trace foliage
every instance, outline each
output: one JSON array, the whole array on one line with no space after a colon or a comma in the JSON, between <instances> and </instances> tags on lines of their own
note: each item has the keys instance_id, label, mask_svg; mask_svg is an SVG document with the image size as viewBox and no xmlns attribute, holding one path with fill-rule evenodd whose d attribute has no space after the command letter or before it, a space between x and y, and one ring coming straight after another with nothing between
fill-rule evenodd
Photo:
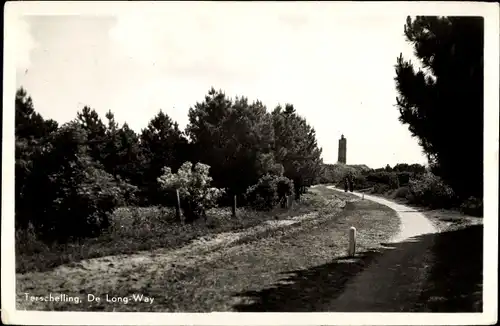
<instances>
[{"instance_id":1,"label":"foliage","mask_svg":"<svg viewBox=\"0 0 500 326\"><path fill-rule=\"evenodd\" d=\"M58 128L57 122L53 120L46 120L39 114L35 111L32 99L27 93L25 89L21 87L16 91L15 102L15 132L16 138L23 139L40 139L47 136Z\"/></svg>"},{"instance_id":2,"label":"foliage","mask_svg":"<svg viewBox=\"0 0 500 326\"><path fill-rule=\"evenodd\" d=\"M280 106L277 106L272 113L272 121L274 129L275 138L274 149L277 161L283 165L284 169L284 175L294 181L295 193L297 199L300 195L300 189L304 186L309 186L313 184L319 175L322 169L321 148L318 147L314 128L309 125L305 119L297 114L293 105L287 104L284 109Z\"/></svg>"},{"instance_id":3,"label":"foliage","mask_svg":"<svg viewBox=\"0 0 500 326\"><path fill-rule=\"evenodd\" d=\"M398 181L399 186L404 186L408 185L409 181L413 174L408 172L401 172L396 174Z\"/></svg>"},{"instance_id":4,"label":"foliage","mask_svg":"<svg viewBox=\"0 0 500 326\"><path fill-rule=\"evenodd\" d=\"M410 191L408 186L403 186L399 188L398 188L395 193L394 196L396 198L407 199L410 194Z\"/></svg>"},{"instance_id":5,"label":"foliage","mask_svg":"<svg viewBox=\"0 0 500 326\"><path fill-rule=\"evenodd\" d=\"M142 191L142 197L148 201L143 204L161 204L163 199L161 190L158 186L157 179L163 173L162 169L166 166L170 167L174 173L179 168L184 160L187 156L187 140L184 136L177 123L172 120L168 115L160 111L149 123L147 128L143 129L140 136L140 149L143 160L142 173L142 179L139 185Z\"/></svg>"},{"instance_id":6,"label":"foliage","mask_svg":"<svg viewBox=\"0 0 500 326\"><path fill-rule=\"evenodd\" d=\"M330 183L339 184L343 185L343 181L345 177L349 174L353 175L355 182L358 184L360 181L364 185L364 180L363 175L370 169L364 165L357 165L335 164L323 164L320 173L320 179L319 177L321 183Z\"/></svg>"},{"instance_id":7,"label":"foliage","mask_svg":"<svg viewBox=\"0 0 500 326\"><path fill-rule=\"evenodd\" d=\"M398 176L396 173L390 172L374 172L366 175L366 180L370 182L383 184L388 185L391 189L395 189L399 188L399 183Z\"/></svg>"},{"instance_id":8,"label":"foliage","mask_svg":"<svg viewBox=\"0 0 500 326\"><path fill-rule=\"evenodd\" d=\"M392 170L395 172L403 172L410 173L414 174L425 173L426 169L424 165L417 164L397 163Z\"/></svg>"},{"instance_id":9,"label":"foliage","mask_svg":"<svg viewBox=\"0 0 500 326\"><path fill-rule=\"evenodd\" d=\"M484 69L483 64L484 38L484 17L447 17L419 16L412 20L409 16L404 29L407 41L413 44L419 63L423 66L423 70L416 71L415 66L400 55L397 60L395 81L398 92L397 104L400 114L399 121L407 125L413 136L417 138L432 167L432 171L453 188L456 194L463 199L473 196L481 198L483 190L483 110Z\"/></svg>"},{"instance_id":10,"label":"foliage","mask_svg":"<svg viewBox=\"0 0 500 326\"><path fill-rule=\"evenodd\" d=\"M246 199L254 209L259 210L270 210L276 206L279 200L277 187L278 179L274 176L267 174L260 178L257 184L249 187L246 192Z\"/></svg>"},{"instance_id":11,"label":"foliage","mask_svg":"<svg viewBox=\"0 0 500 326\"><path fill-rule=\"evenodd\" d=\"M89 153L89 149L86 144L87 131L74 122L64 125L48 139L51 145L49 149L40 154L33 162L33 171L27 179L24 191L24 203L29 204L26 208L18 212L31 222L40 236L47 240L65 241L72 238L76 238L99 235L101 231L109 226L108 215L116 206L124 204L124 197L127 192L133 191L133 187L118 180L103 170L101 165L93 160Z\"/></svg>"},{"instance_id":12,"label":"foliage","mask_svg":"<svg viewBox=\"0 0 500 326\"><path fill-rule=\"evenodd\" d=\"M433 208L450 208L457 205L457 198L453 190L442 181L440 177L436 176L429 171L418 178L410 179L409 186L410 195L407 197L412 204L427 206Z\"/></svg>"},{"instance_id":13,"label":"foliage","mask_svg":"<svg viewBox=\"0 0 500 326\"><path fill-rule=\"evenodd\" d=\"M186 128L186 132L192 142L193 149L196 151L199 161L211 166L211 171L216 187L227 188L231 194L238 194L244 192L247 187L256 183L261 175L268 173L280 175L282 170L281 166L275 162L274 154L272 150L274 135L271 118L263 104L259 101L249 103L247 98L243 97L233 100L229 98L221 91L216 91L212 88L203 102L198 103L189 110L189 123Z\"/></svg>"},{"instance_id":14,"label":"foliage","mask_svg":"<svg viewBox=\"0 0 500 326\"><path fill-rule=\"evenodd\" d=\"M210 167L206 164L198 163L193 167L192 162L185 162L174 175L169 167L165 167L162 175L158 178L158 182L162 190L172 193L178 190L186 220L186 222L191 222L201 217L206 218L206 211L211 208L215 207L218 199L222 196L224 191L220 189L210 186L212 179L209 175L209 171Z\"/></svg>"},{"instance_id":15,"label":"foliage","mask_svg":"<svg viewBox=\"0 0 500 326\"><path fill-rule=\"evenodd\" d=\"M321 150L317 145L314 129L287 104L284 111L279 107L270 114L260 100L250 102L244 97L229 98L221 91L210 90L204 101L195 105L189 112L189 123L184 134L170 117L161 111L150 120L147 127L137 134L126 123L120 125L111 111L106 112L103 120L95 109L85 105L76 115L75 119L60 128L54 120L45 120L35 111L33 101L21 87L16 94L16 228L25 230L31 226L36 234L47 241L65 241L70 239L97 235L109 229L109 213L117 206L175 205L174 187L180 187L182 206L187 219L193 220L205 215L205 211L225 199L225 205L231 204L234 194L238 196L238 206L245 205L247 189L254 184L258 190L253 202L260 200L264 202L263 206L274 206L277 199L293 194L300 194L304 188L318 180L321 164ZM271 195L265 195L263 190L266 178L272 178ZM197 163L192 171L186 166L181 168L183 162ZM212 180L214 188L207 186Z\"/></svg>"},{"instance_id":16,"label":"foliage","mask_svg":"<svg viewBox=\"0 0 500 326\"><path fill-rule=\"evenodd\" d=\"M30 215L26 212L32 204L26 196L26 184L28 179L34 171L34 160L51 146L44 141L49 135L57 130L58 124L52 120L46 120L39 114L35 112L32 99L27 94L23 88L19 88L16 92L15 101L15 183L15 196L16 228L27 228L30 220Z\"/></svg>"},{"instance_id":17,"label":"foliage","mask_svg":"<svg viewBox=\"0 0 500 326\"><path fill-rule=\"evenodd\" d=\"M277 178L276 182L277 190L278 200L281 200L287 196L290 196L294 194L294 185L293 180L291 180L283 176Z\"/></svg>"},{"instance_id":18,"label":"foliage","mask_svg":"<svg viewBox=\"0 0 500 326\"><path fill-rule=\"evenodd\" d=\"M378 194L383 194L389 191L392 188L389 185L385 184L378 183L374 185L373 189L373 193Z\"/></svg>"},{"instance_id":19,"label":"foliage","mask_svg":"<svg viewBox=\"0 0 500 326\"><path fill-rule=\"evenodd\" d=\"M474 197L470 197L462 203L460 207L461 212L468 215L482 217L484 213L483 202L482 200Z\"/></svg>"}]
</instances>

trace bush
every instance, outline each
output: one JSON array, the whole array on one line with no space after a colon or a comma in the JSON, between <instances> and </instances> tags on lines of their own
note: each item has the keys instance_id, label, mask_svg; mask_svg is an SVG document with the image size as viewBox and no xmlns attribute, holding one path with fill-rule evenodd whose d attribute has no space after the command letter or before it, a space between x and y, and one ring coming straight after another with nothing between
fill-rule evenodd
<instances>
[{"instance_id":1,"label":"bush","mask_svg":"<svg viewBox=\"0 0 500 326\"><path fill-rule=\"evenodd\" d=\"M361 189L369 188L370 187L374 185L368 181L366 177L366 176L360 174L354 177L354 183L356 186L356 188Z\"/></svg>"},{"instance_id":2,"label":"bush","mask_svg":"<svg viewBox=\"0 0 500 326\"><path fill-rule=\"evenodd\" d=\"M288 179L287 177L282 176L277 178L276 182L277 186L277 194L279 199L281 199L287 196L295 195L294 194L294 185L293 180Z\"/></svg>"},{"instance_id":3,"label":"bush","mask_svg":"<svg viewBox=\"0 0 500 326\"><path fill-rule=\"evenodd\" d=\"M405 186L407 186L409 182L411 175L411 173L407 172L399 172L398 174L397 172L397 177L399 184L400 187Z\"/></svg>"},{"instance_id":4,"label":"bush","mask_svg":"<svg viewBox=\"0 0 500 326\"><path fill-rule=\"evenodd\" d=\"M247 201L254 209L259 210L270 210L275 207L279 200L278 193L278 178L272 175L266 174L258 180L258 183L248 188L245 195ZM282 184L286 183L283 180ZM283 190L285 187L283 184Z\"/></svg>"},{"instance_id":5,"label":"bush","mask_svg":"<svg viewBox=\"0 0 500 326\"><path fill-rule=\"evenodd\" d=\"M381 194L385 193L391 189L389 185L385 184L382 184L378 183L374 185L373 189L373 193L377 194Z\"/></svg>"},{"instance_id":6,"label":"bush","mask_svg":"<svg viewBox=\"0 0 500 326\"><path fill-rule=\"evenodd\" d=\"M474 197L470 197L465 201L461 204L460 209L462 213L473 216L482 217L484 213L483 208L483 202L481 199Z\"/></svg>"},{"instance_id":7,"label":"bush","mask_svg":"<svg viewBox=\"0 0 500 326\"><path fill-rule=\"evenodd\" d=\"M27 227L18 229L15 232L16 255L29 255L47 251L49 247L38 238L35 228L30 222Z\"/></svg>"},{"instance_id":8,"label":"bush","mask_svg":"<svg viewBox=\"0 0 500 326\"><path fill-rule=\"evenodd\" d=\"M100 163L93 160L89 154L89 148L86 143L88 136L86 131L74 123L68 123L52 134L40 146L41 150L31 157L29 174L25 175L23 187L18 190L19 207L16 211L16 221L23 221L18 225L22 227L31 224L39 239L48 242L65 242L77 238L100 235L109 225L109 215L117 206L124 205L126 200L133 201L135 187L117 179L105 171Z\"/></svg>"},{"instance_id":9,"label":"bush","mask_svg":"<svg viewBox=\"0 0 500 326\"><path fill-rule=\"evenodd\" d=\"M413 204L427 206L433 208L450 208L456 206L457 202L457 197L450 187L443 183L441 179L430 172L427 172L419 178L414 179L410 179L409 186L410 194L409 198Z\"/></svg>"},{"instance_id":10,"label":"bush","mask_svg":"<svg viewBox=\"0 0 500 326\"><path fill-rule=\"evenodd\" d=\"M366 180L370 182L384 184L389 185L391 182L392 177L393 179L394 174L390 172L371 172L366 175Z\"/></svg>"},{"instance_id":11,"label":"bush","mask_svg":"<svg viewBox=\"0 0 500 326\"><path fill-rule=\"evenodd\" d=\"M210 186L212 179L209 175L209 166L198 162L194 167L191 162L185 162L174 175L168 166L163 169L164 174L157 179L161 189L169 194L175 193L175 189L179 190L182 208L186 222L191 222L201 217L206 218L206 211L211 208L216 207L217 202L224 192L224 190L216 188Z\"/></svg>"},{"instance_id":12,"label":"bush","mask_svg":"<svg viewBox=\"0 0 500 326\"><path fill-rule=\"evenodd\" d=\"M389 177L389 185L390 189L398 189L400 186L397 174L393 173L391 173Z\"/></svg>"},{"instance_id":13,"label":"bush","mask_svg":"<svg viewBox=\"0 0 500 326\"><path fill-rule=\"evenodd\" d=\"M394 195L395 198L400 198L407 199L410 193L408 186L404 186L397 189Z\"/></svg>"},{"instance_id":14,"label":"bush","mask_svg":"<svg viewBox=\"0 0 500 326\"><path fill-rule=\"evenodd\" d=\"M390 189L397 189L401 186L398 174L399 173L383 171L373 172L373 171L368 173L365 177L365 184L363 188L371 186L375 186L376 184L380 184L379 189ZM389 187L381 187L381 185L385 185Z\"/></svg>"},{"instance_id":15,"label":"bush","mask_svg":"<svg viewBox=\"0 0 500 326\"><path fill-rule=\"evenodd\" d=\"M87 157L80 157L65 166L61 166L57 171L44 175L39 171L37 176L31 180L30 191L36 191L37 185L44 191L37 191L38 195L30 194L32 206L29 211L37 217L32 222L36 231L42 238L48 241L55 241L64 242L73 238L79 238L98 235L109 226L109 214L118 206L123 204L126 191L122 184L95 164Z\"/></svg>"}]
</instances>

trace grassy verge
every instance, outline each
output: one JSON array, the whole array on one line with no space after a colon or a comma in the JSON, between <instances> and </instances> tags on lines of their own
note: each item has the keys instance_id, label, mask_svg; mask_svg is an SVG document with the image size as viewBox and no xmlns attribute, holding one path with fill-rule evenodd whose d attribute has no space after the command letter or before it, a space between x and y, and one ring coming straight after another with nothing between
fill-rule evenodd
<instances>
[{"instance_id":1,"label":"grassy verge","mask_svg":"<svg viewBox=\"0 0 500 326\"><path fill-rule=\"evenodd\" d=\"M305 219L300 223L268 233L243 238L228 245L220 245L217 250L209 252L201 245L198 251L191 251L175 257L170 253L158 254L153 257L124 257L122 262L114 261L104 262L100 268L80 267L61 269L56 272L34 273L18 276L18 293L28 292L35 294L49 292L85 297L88 293L101 297L130 297L134 294L143 294L154 298L154 303L134 302L123 304L105 302L97 303L84 301L78 305L65 303L37 304L35 309L52 310L112 311L173 311L194 312L244 310L241 306L257 300L252 293L278 284L283 275L295 270L309 269L345 255L347 247L347 230L354 225L358 230L359 251L375 247L388 240L397 231L399 222L395 212L384 206L366 201L354 200L341 209L331 203L340 199L350 199L352 195L339 193L322 187L311 189L310 199L300 204L304 212L315 215L314 219ZM355 276L356 271L352 270L346 278ZM118 263L128 269L115 268ZM301 291L312 291L304 287Z\"/></svg>"},{"instance_id":2,"label":"grassy verge","mask_svg":"<svg viewBox=\"0 0 500 326\"><path fill-rule=\"evenodd\" d=\"M16 234L16 273L37 272L43 272L64 264L73 263L88 259L114 255L127 254L153 250L158 248L175 249L184 246L193 240L226 232L242 230L258 225L266 221L278 220L289 217L297 216L320 209L323 204L321 196L310 193L304 195L301 201L297 203L290 209L277 208L268 212L258 212L242 208L238 209L236 218L231 217L231 212L230 208L211 209L208 213L208 222L201 220L189 225L182 225L174 221L175 212L171 209L155 207L143 208L118 208L111 217L112 226L109 232L98 237L61 245L55 244L49 245L37 240L33 234Z\"/></svg>"}]
</instances>

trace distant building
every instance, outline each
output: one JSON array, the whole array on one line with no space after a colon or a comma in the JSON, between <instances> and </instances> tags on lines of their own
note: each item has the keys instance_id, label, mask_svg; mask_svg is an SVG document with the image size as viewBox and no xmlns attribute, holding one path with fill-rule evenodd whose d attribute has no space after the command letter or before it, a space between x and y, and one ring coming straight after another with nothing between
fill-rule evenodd
<instances>
[{"instance_id":1,"label":"distant building","mask_svg":"<svg viewBox=\"0 0 500 326\"><path fill-rule=\"evenodd\" d=\"M346 164L346 137L345 139L343 134L342 133L340 140L339 138L338 156L338 163L341 163Z\"/></svg>"}]
</instances>

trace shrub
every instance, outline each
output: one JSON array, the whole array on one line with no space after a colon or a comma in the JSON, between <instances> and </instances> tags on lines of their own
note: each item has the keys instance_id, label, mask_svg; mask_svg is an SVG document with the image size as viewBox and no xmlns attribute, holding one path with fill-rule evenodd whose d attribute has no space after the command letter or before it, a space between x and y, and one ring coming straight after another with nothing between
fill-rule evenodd
<instances>
[{"instance_id":1,"label":"shrub","mask_svg":"<svg viewBox=\"0 0 500 326\"><path fill-rule=\"evenodd\" d=\"M45 251L47 251L49 247L38 238L35 228L30 222L27 227L18 229L15 232L16 255L29 255L39 253Z\"/></svg>"},{"instance_id":2,"label":"shrub","mask_svg":"<svg viewBox=\"0 0 500 326\"><path fill-rule=\"evenodd\" d=\"M393 173L392 172L389 176L389 185L390 189L398 189L400 186L399 180L397 174Z\"/></svg>"},{"instance_id":3,"label":"shrub","mask_svg":"<svg viewBox=\"0 0 500 326\"><path fill-rule=\"evenodd\" d=\"M293 180L291 180L283 176L277 178L276 182L277 186L277 191L278 201L281 202L288 196L294 195L294 185Z\"/></svg>"},{"instance_id":4,"label":"shrub","mask_svg":"<svg viewBox=\"0 0 500 326\"><path fill-rule=\"evenodd\" d=\"M29 190L35 192L29 195L32 201L30 211L37 218L32 221L37 233L43 240L64 242L73 238L79 238L98 235L109 226L109 214L118 206L124 203L125 186L103 170L88 157L81 156L54 171L44 175L40 170L30 182ZM36 190L37 186L44 190L41 192Z\"/></svg>"},{"instance_id":5,"label":"shrub","mask_svg":"<svg viewBox=\"0 0 500 326\"><path fill-rule=\"evenodd\" d=\"M161 189L171 194L178 188L181 201L182 210L183 210L186 222L191 222L201 217L206 218L206 211L211 208L216 207L217 201L223 195L224 190L216 188L210 186L212 179L209 175L209 166L198 162L194 167L191 162L185 162L179 169L177 173L173 174L168 166L163 169L164 174L157 179Z\"/></svg>"},{"instance_id":6,"label":"shrub","mask_svg":"<svg viewBox=\"0 0 500 326\"><path fill-rule=\"evenodd\" d=\"M278 193L278 186L277 188L278 179L274 176L267 174L259 179L257 184L249 187L246 192L245 196L247 201L251 206L257 210L270 210L275 207L279 200Z\"/></svg>"},{"instance_id":7,"label":"shrub","mask_svg":"<svg viewBox=\"0 0 500 326\"><path fill-rule=\"evenodd\" d=\"M294 194L294 185L293 180L288 179L287 177L281 176L276 179L277 189L277 193L279 198L292 195Z\"/></svg>"},{"instance_id":8,"label":"shrub","mask_svg":"<svg viewBox=\"0 0 500 326\"><path fill-rule=\"evenodd\" d=\"M397 189L394 195L395 198L401 198L406 199L410 193L408 186L404 186Z\"/></svg>"},{"instance_id":9,"label":"shrub","mask_svg":"<svg viewBox=\"0 0 500 326\"><path fill-rule=\"evenodd\" d=\"M369 188L370 187L374 185L368 181L366 177L366 176L360 174L354 177L354 183L356 184L356 188L361 189Z\"/></svg>"},{"instance_id":10,"label":"shrub","mask_svg":"<svg viewBox=\"0 0 500 326\"><path fill-rule=\"evenodd\" d=\"M411 175L411 173L407 172L399 172L398 174L397 172L397 177L399 184L399 186L404 186L408 185Z\"/></svg>"},{"instance_id":11,"label":"shrub","mask_svg":"<svg viewBox=\"0 0 500 326\"><path fill-rule=\"evenodd\" d=\"M374 185L373 189L373 193L377 194L381 194L385 193L391 189L389 185L385 184L382 184L378 183Z\"/></svg>"},{"instance_id":12,"label":"shrub","mask_svg":"<svg viewBox=\"0 0 500 326\"><path fill-rule=\"evenodd\" d=\"M427 172L418 178L410 179L409 186L410 194L409 198L413 204L428 206L432 208L451 208L457 204L457 197L451 188L445 184L441 179L430 172Z\"/></svg>"},{"instance_id":13,"label":"shrub","mask_svg":"<svg viewBox=\"0 0 500 326\"><path fill-rule=\"evenodd\" d=\"M372 172L367 174L366 179L366 180L370 182L384 184L388 185L391 183L391 179L393 175L393 173L387 172Z\"/></svg>"},{"instance_id":14,"label":"shrub","mask_svg":"<svg viewBox=\"0 0 500 326\"><path fill-rule=\"evenodd\" d=\"M462 213L473 216L482 217L484 213L483 208L483 202L481 199L474 197L470 197L465 201L461 204L460 209Z\"/></svg>"}]
</instances>

